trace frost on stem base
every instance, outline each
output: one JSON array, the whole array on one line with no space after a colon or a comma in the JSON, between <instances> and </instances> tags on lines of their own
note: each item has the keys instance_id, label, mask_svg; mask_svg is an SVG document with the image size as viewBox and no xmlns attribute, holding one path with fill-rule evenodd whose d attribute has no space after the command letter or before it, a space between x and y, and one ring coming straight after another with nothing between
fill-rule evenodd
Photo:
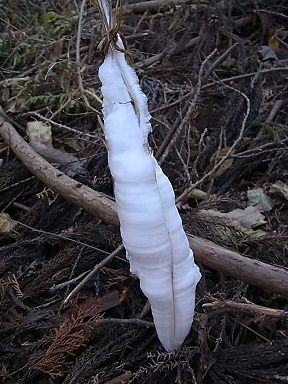
<instances>
[{"instance_id":1,"label":"frost on stem base","mask_svg":"<svg viewBox=\"0 0 288 384\"><path fill-rule=\"evenodd\" d=\"M130 264L131 272L139 277L141 288L151 304L152 312L158 336L165 349L169 351L179 348L190 330L194 314L196 286L201 276L199 269L194 262L193 255L183 228L181 219L175 205L175 196L171 185L152 154L147 148L147 138L151 127L149 122L150 116L148 110L146 97L140 89L136 74L127 63L123 53L111 48L99 70L99 76L102 83L104 123L105 136L108 144L108 155L109 165L114 181L114 189L120 224L121 234Z\"/></svg>"}]
</instances>

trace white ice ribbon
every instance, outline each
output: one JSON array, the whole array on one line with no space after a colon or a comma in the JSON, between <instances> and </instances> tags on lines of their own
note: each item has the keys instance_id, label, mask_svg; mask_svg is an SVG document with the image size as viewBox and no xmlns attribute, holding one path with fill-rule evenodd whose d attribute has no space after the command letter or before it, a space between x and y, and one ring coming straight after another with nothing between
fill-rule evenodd
<instances>
[{"instance_id":1,"label":"white ice ribbon","mask_svg":"<svg viewBox=\"0 0 288 384\"><path fill-rule=\"evenodd\" d=\"M175 205L175 196L171 185L168 179L164 174L147 145L149 133L151 129L146 96L141 91L136 73L127 63L124 53L111 47L103 63L99 69L99 76L102 83L104 126L105 135L108 145L109 166L114 180L114 190L120 223L121 234L130 264L131 272L139 277L141 289L149 300L158 336L165 349L170 351L180 347L190 330L194 314L196 286L201 276L199 269L194 262L193 254L182 226L182 221ZM105 0L100 0L106 17L109 22L109 6ZM124 48L119 35L117 42L119 48Z\"/></svg>"}]
</instances>

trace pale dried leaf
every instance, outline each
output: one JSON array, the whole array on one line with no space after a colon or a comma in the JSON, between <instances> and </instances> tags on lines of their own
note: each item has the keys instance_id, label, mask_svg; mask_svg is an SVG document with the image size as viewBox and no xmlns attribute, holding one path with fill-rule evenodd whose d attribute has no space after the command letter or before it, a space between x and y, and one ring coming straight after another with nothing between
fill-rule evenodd
<instances>
[{"instance_id":1,"label":"pale dried leaf","mask_svg":"<svg viewBox=\"0 0 288 384\"><path fill-rule=\"evenodd\" d=\"M262 58L263 61L272 60L279 61L278 57L277 56L271 47L267 46L261 46L258 51L261 54Z\"/></svg>"},{"instance_id":2,"label":"pale dried leaf","mask_svg":"<svg viewBox=\"0 0 288 384\"><path fill-rule=\"evenodd\" d=\"M270 211L273 207L273 202L271 198L265 194L262 188L254 188L252 189L247 191L247 197L249 202L252 206L257 207L260 212L265 212Z\"/></svg>"},{"instance_id":3,"label":"pale dried leaf","mask_svg":"<svg viewBox=\"0 0 288 384\"><path fill-rule=\"evenodd\" d=\"M236 221L238 225L245 227L243 228L249 229L257 227L262 225L266 223L265 218L259 211L256 207L250 206L244 209L235 209L229 212L225 213L219 211L213 210L199 211L205 213L211 216L223 218L231 220L235 223Z\"/></svg>"},{"instance_id":4,"label":"pale dried leaf","mask_svg":"<svg viewBox=\"0 0 288 384\"><path fill-rule=\"evenodd\" d=\"M225 147L218 150L211 156L211 157L208 165L205 170L206 173L210 172L214 167L214 166L222 160L227 154L230 150L230 148L229 147ZM215 173L215 177L218 177L224 174L232 165L234 160L233 159L234 158L228 158L224 160L224 161Z\"/></svg>"},{"instance_id":5,"label":"pale dried leaf","mask_svg":"<svg viewBox=\"0 0 288 384\"><path fill-rule=\"evenodd\" d=\"M206 198L207 194L207 193L199 189L196 188L192 190L187 196L189 199L204 200Z\"/></svg>"},{"instance_id":6,"label":"pale dried leaf","mask_svg":"<svg viewBox=\"0 0 288 384\"><path fill-rule=\"evenodd\" d=\"M27 124L27 134L29 138L29 142L32 148L49 162L65 166L65 171L68 175L72 177L76 174L85 175L85 170L81 162L73 155L63 150L53 148L52 143L52 136L51 127L41 122L34 121Z\"/></svg>"},{"instance_id":7,"label":"pale dried leaf","mask_svg":"<svg viewBox=\"0 0 288 384\"><path fill-rule=\"evenodd\" d=\"M42 122L38 121L27 122L27 128L26 132L30 141L37 142L49 147L52 147L52 136L51 127L48 125Z\"/></svg>"},{"instance_id":8,"label":"pale dried leaf","mask_svg":"<svg viewBox=\"0 0 288 384\"><path fill-rule=\"evenodd\" d=\"M280 43L278 38L277 34L273 34L268 40L268 45L274 52L278 50L279 48Z\"/></svg>"},{"instance_id":9,"label":"pale dried leaf","mask_svg":"<svg viewBox=\"0 0 288 384\"><path fill-rule=\"evenodd\" d=\"M1 212L3 213L0 213L0 233L6 233L10 232L16 227L17 223L17 222L12 219L9 214L5 213Z\"/></svg>"},{"instance_id":10,"label":"pale dried leaf","mask_svg":"<svg viewBox=\"0 0 288 384\"><path fill-rule=\"evenodd\" d=\"M246 228L252 228L260 226L266 223L264 215L254 206L249 206L244 209L235 209L225 215L230 218L236 220L242 225Z\"/></svg>"}]
</instances>

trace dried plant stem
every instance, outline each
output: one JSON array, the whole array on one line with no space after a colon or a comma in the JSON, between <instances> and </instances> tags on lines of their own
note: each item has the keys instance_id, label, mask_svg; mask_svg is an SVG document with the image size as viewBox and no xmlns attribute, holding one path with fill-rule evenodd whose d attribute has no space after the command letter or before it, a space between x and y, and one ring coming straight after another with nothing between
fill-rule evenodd
<instances>
[{"instance_id":1,"label":"dried plant stem","mask_svg":"<svg viewBox=\"0 0 288 384\"><path fill-rule=\"evenodd\" d=\"M60 194L68 200L84 209L92 215L102 219L106 222L112 224L117 227L119 223L116 211L115 203L103 194L95 191L74 180L60 172L47 162L30 147L17 132L12 125L0 117L0 135L26 167L39 179L48 187ZM196 261L200 264L218 271L233 278L261 288L273 292L286 296L288 295L288 270L251 259L229 249L220 246L207 240L195 236L187 235L190 245L194 252Z\"/></svg>"},{"instance_id":2,"label":"dried plant stem","mask_svg":"<svg viewBox=\"0 0 288 384\"><path fill-rule=\"evenodd\" d=\"M244 118L242 122L241 128L238 136L231 147L229 149L225 155L221 159L213 168L211 171L206 174L199 180L184 190L184 191L176 200L177 203L181 202L187 195L189 193L195 188L201 184L215 174L215 173L219 168L227 159L233 152L236 147L242 138L243 136L246 125L247 120L250 112L250 101L248 97L242 92L234 88L227 85L224 85L228 88L240 94L245 98L246 102L246 112Z\"/></svg>"},{"instance_id":3,"label":"dried plant stem","mask_svg":"<svg viewBox=\"0 0 288 384\"><path fill-rule=\"evenodd\" d=\"M256 76L260 74L267 74L277 72L288 71L288 66L283 66L285 67L278 67L266 69L261 70L256 72L252 72L240 75L230 77L219 80L216 80L210 83L206 84L202 86L201 91L207 89L214 87L221 84L228 83L233 81L251 77ZM182 102L191 96L194 92L194 90L192 90L184 95L184 96L173 102L164 105L151 111L151 113L158 112L167 108L169 108L178 104Z\"/></svg>"},{"instance_id":4,"label":"dried plant stem","mask_svg":"<svg viewBox=\"0 0 288 384\"><path fill-rule=\"evenodd\" d=\"M160 61L165 57L166 53L165 49L164 51L161 52L153 56L148 58L143 61L136 64L137 66L142 67L147 67L154 64L159 61ZM201 41L201 37L200 36L196 36L190 40L184 45L183 50L184 51L189 49L197 44ZM248 16L237 20L235 23L235 27L239 27L244 25L250 21L252 17ZM172 56L179 53L177 49L171 52L171 56ZM230 49L231 48L231 50L235 48L236 47L232 46L228 49L229 51L227 55L231 52ZM219 63L217 62L215 65L214 69ZM219 61L221 60L222 61L219 56ZM225 51L223 55L225 56ZM149 3L151 3L150 0Z\"/></svg>"},{"instance_id":5,"label":"dried plant stem","mask_svg":"<svg viewBox=\"0 0 288 384\"><path fill-rule=\"evenodd\" d=\"M171 147L174 145L177 139L190 118L195 106L201 90L202 80L204 69L209 60L216 54L217 50L218 49L214 49L205 59L201 65L195 90L194 95L191 101L192 102L188 101L188 105L186 109L185 114L178 127L178 118L174 125L167 135L163 141L156 154L156 158L158 159L158 163L161 165L167 156Z\"/></svg>"},{"instance_id":6,"label":"dried plant stem","mask_svg":"<svg viewBox=\"0 0 288 384\"><path fill-rule=\"evenodd\" d=\"M202 90L210 88L220 84L237 80L241 79L248 78L261 74L264 74L276 72L288 71L288 66L283 66L285 67L277 67L266 69L261 70L256 72L252 72L240 75L230 77L219 80L216 80L203 86ZM190 92L184 96L184 98L188 97L191 92Z\"/></svg>"},{"instance_id":7,"label":"dried plant stem","mask_svg":"<svg viewBox=\"0 0 288 384\"><path fill-rule=\"evenodd\" d=\"M187 3L187 0L149 0L151 1L146 1L133 4L133 3L126 6L125 8L125 12L127 13L131 12L136 13L143 13L149 11L153 11L157 10L162 7L166 7L165 8L178 5L185 4Z\"/></svg>"},{"instance_id":8,"label":"dried plant stem","mask_svg":"<svg viewBox=\"0 0 288 384\"><path fill-rule=\"evenodd\" d=\"M7 122L0 116L0 135L26 167L40 180L47 186L49 186L55 192L65 196L68 200L77 205L82 199L81 207L89 212L93 215L117 226L119 222L117 216L115 208L115 203L105 195L90 188L74 180L52 166L33 150L29 144L25 141L22 138L9 122Z\"/></svg>"},{"instance_id":9,"label":"dried plant stem","mask_svg":"<svg viewBox=\"0 0 288 384\"><path fill-rule=\"evenodd\" d=\"M18 221L16 221L17 225L19 225L28 229L34 232L43 234L58 238L63 239L61 240L69 241L93 250L101 253L108 254L110 254L109 253L101 249L82 242L81 241L72 239L63 235L57 234L50 232L34 228L30 226L25 224Z\"/></svg>"},{"instance_id":10,"label":"dried plant stem","mask_svg":"<svg viewBox=\"0 0 288 384\"><path fill-rule=\"evenodd\" d=\"M76 293L78 293L85 284L104 266L109 262L124 249L124 247L121 243L120 247L119 245L116 250L115 250L99 263L95 265L91 272L70 292L66 298L65 297L64 304L65 304L73 297L74 297Z\"/></svg>"},{"instance_id":11,"label":"dried plant stem","mask_svg":"<svg viewBox=\"0 0 288 384\"><path fill-rule=\"evenodd\" d=\"M139 319L126 319L110 318L107 318L103 319L98 319L93 323L96 325L116 324L127 325L134 325L147 327L152 328L156 327L155 326L153 322L151 322Z\"/></svg>"},{"instance_id":12,"label":"dried plant stem","mask_svg":"<svg viewBox=\"0 0 288 384\"><path fill-rule=\"evenodd\" d=\"M240 43L236 42L221 54L212 64L209 68L208 70L203 77L203 83L204 81L205 83L209 76L219 64L221 64L239 44ZM203 90L203 87L202 88Z\"/></svg>"},{"instance_id":13,"label":"dried plant stem","mask_svg":"<svg viewBox=\"0 0 288 384\"><path fill-rule=\"evenodd\" d=\"M76 277L64 282L54 286L50 288L50 292L54 292L61 289L66 287L72 284L77 282L82 278L90 272L88 271L86 271L77 276Z\"/></svg>"},{"instance_id":14,"label":"dried plant stem","mask_svg":"<svg viewBox=\"0 0 288 384\"><path fill-rule=\"evenodd\" d=\"M266 123L270 123L273 122L273 121L282 107L284 102L284 100L280 99L278 100L276 100L268 116L265 121Z\"/></svg>"},{"instance_id":15,"label":"dried plant stem","mask_svg":"<svg viewBox=\"0 0 288 384\"><path fill-rule=\"evenodd\" d=\"M271 15L277 16L282 18L288 20L288 16L282 13L277 12L273 11L266 10L262 9L258 9L253 12L257 14L260 13L265 13Z\"/></svg>"},{"instance_id":16,"label":"dried plant stem","mask_svg":"<svg viewBox=\"0 0 288 384\"><path fill-rule=\"evenodd\" d=\"M99 136L83 132L80 131L67 126L66 125L55 122L49 118L47 118L43 116L37 112L29 112L29 115L35 116L36 117L43 121L47 122L45 123L51 124L58 128L63 129L81 136L85 136L94 140L95 143L95 139L99 139Z\"/></svg>"},{"instance_id":17,"label":"dried plant stem","mask_svg":"<svg viewBox=\"0 0 288 384\"><path fill-rule=\"evenodd\" d=\"M82 0L79 16L76 43L76 61L77 67L76 67L78 83L79 89L81 93L83 99L88 109L98 114L99 113L96 109L91 106L87 98L83 83L81 72L81 64L80 51L81 37L82 25L84 14L84 12L87 0Z\"/></svg>"}]
</instances>

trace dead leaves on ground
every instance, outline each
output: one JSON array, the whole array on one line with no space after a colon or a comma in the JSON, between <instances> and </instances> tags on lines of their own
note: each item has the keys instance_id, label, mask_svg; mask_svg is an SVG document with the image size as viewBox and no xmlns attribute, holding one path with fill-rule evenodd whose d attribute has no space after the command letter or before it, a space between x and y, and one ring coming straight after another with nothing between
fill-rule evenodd
<instances>
[{"instance_id":1,"label":"dead leaves on ground","mask_svg":"<svg viewBox=\"0 0 288 384\"><path fill-rule=\"evenodd\" d=\"M43 372L54 378L62 376L67 373L68 367L75 355L76 351L87 344L91 338L93 329L97 326L97 320L101 317L100 313L104 311L120 304L120 296L116 290L101 297L92 297L83 302L84 303L74 305L67 320L63 321L59 328L55 329L55 335L52 342L43 356L34 366L34 370Z\"/></svg>"}]
</instances>

